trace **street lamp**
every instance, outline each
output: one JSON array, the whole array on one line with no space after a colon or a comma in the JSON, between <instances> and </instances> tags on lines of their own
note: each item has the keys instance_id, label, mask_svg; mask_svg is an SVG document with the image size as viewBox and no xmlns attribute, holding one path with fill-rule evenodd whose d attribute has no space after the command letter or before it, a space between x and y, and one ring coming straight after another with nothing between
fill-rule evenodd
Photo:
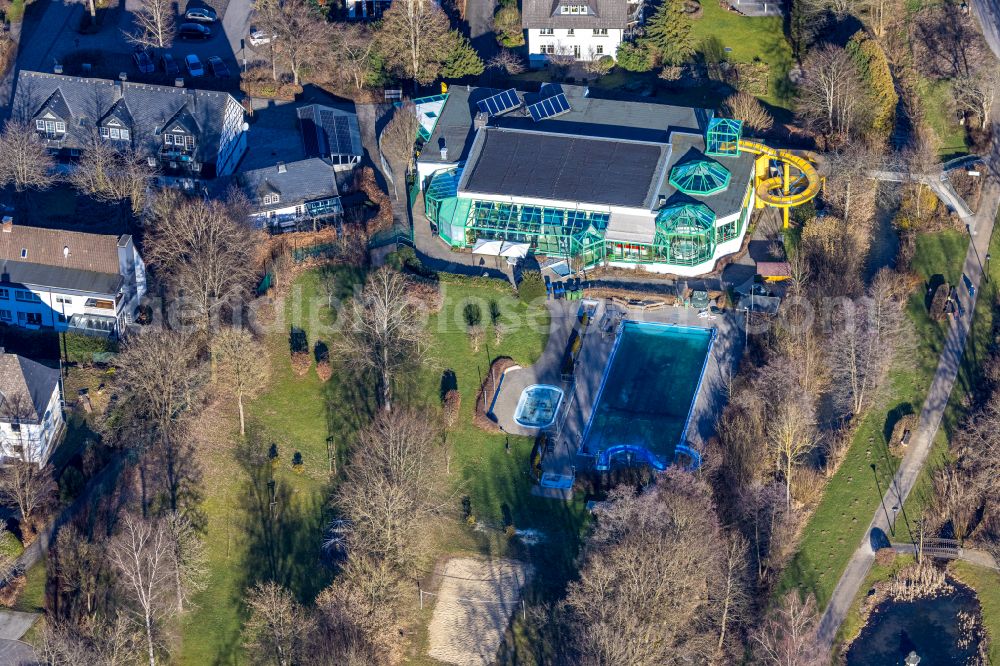
<instances>
[{"instance_id":1,"label":"street lamp","mask_svg":"<svg viewBox=\"0 0 1000 666\"><path fill-rule=\"evenodd\" d=\"M892 510L892 519L890 529L891 535L895 536L894 528L897 516L900 509L899 505L893 505Z\"/></svg>"},{"instance_id":2,"label":"street lamp","mask_svg":"<svg viewBox=\"0 0 1000 666\"><path fill-rule=\"evenodd\" d=\"M985 256L986 262L986 266L985 270L984 277L987 283L990 281L989 264L990 264L991 254L987 253Z\"/></svg>"}]
</instances>

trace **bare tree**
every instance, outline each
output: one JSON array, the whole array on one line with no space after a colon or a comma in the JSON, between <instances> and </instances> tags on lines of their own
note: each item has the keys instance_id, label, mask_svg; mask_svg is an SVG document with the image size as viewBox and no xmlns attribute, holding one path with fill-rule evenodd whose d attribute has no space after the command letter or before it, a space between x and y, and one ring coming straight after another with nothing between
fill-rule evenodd
<instances>
[{"instance_id":1,"label":"bare tree","mask_svg":"<svg viewBox=\"0 0 1000 666\"><path fill-rule=\"evenodd\" d=\"M93 622L98 610L98 600L108 589L108 573L102 545L88 540L74 525L70 524L59 527L54 550L49 560L54 566L60 613L62 617L72 619L81 625L87 622Z\"/></svg>"},{"instance_id":2,"label":"bare tree","mask_svg":"<svg viewBox=\"0 0 1000 666\"><path fill-rule=\"evenodd\" d=\"M719 589L719 596L717 600L721 603L720 629L717 649L721 655L726 643L727 630L731 624L737 624L742 620L749 600L747 592L746 572L748 549L747 539L735 532L727 538L722 559L722 584Z\"/></svg>"},{"instance_id":3,"label":"bare tree","mask_svg":"<svg viewBox=\"0 0 1000 666\"><path fill-rule=\"evenodd\" d=\"M421 362L427 346L426 332L419 312L407 297L407 281L401 274L388 268L382 268L370 275L358 298L354 299L344 313L346 318L342 334L332 345L332 350L349 366L360 372L375 374L382 408L387 411L391 409L393 385L397 375L403 368Z\"/></svg>"},{"instance_id":4,"label":"bare tree","mask_svg":"<svg viewBox=\"0 0 1000 666\"><path fill-rule=\"evenodd\" d=\"M142 638L136 631L136 624L119 612L112 621L87 622L81 626L77 626L47 618L35 647L38 655L46 666L78 666L82 664L92 664L96 666L131 666L143 659L144 648Z\"/></svg>"},{"instance_id":5,"label":"bare tree","mask_svg":"<svg viewBox=\"0 0 1000 666\"><path fill-rule=\"evenodd\" d=\"M324 18L316 13L312 6L304 0L267 0L257 4L258 19L262 29L276 36L271 42L272 50L285 61L292 75L294 84L299 85L302 72L325 55L324 47L328 45L330 34Z\"/></svg>"},{"instance_id":6,"label":"bare tree","mask_svg":"<svg viewBox=\"0 0 1000 666\"><path fill-rule=\"evenodd\" d=\"M487 62L487 69L495 70L513 76L523 73L526 69L524 61L514 51L507 49L502 49Z\"/></svg>"},{"instance_id":7,"label":"bare tree","mask_svg":"<svg viewBox=\"0 0 1000 666\"><path fill-rule=\"evenodd\" d=\"M171 548L169 554L178 613L184 612L186 604L190 606L190 599L207 586L207 573L205 545L196 529L189 519L178 513L171 513L164 520L164 526L169 536Z\"/></svg>"},{"instance_id":8,"label":"bare tree","mask_svg":"<svg viewBox=\"0 0 1000 666\"><path fill-rule=\"evenodd\" d=\"M773 118L754 95L744 92L737 92L725 100L725 107L730 117L743 121L744 126L756 133L765 133L773 127Z\"/></svg>"},{"instance_id":9,"label":"bare tree","mask_svg":"<svg viewBox=\"0 0 1000 666\"><path fill-rule=\"evenodd\" d=\"M24 391L15 392L9 390L0 392L0 418L15 428L21 443L10 446L7 464L0 470L0 499L17 509L26 536L34 534L36 514L53 500L55 493L55 484L50 467L40 468L37 458L39 452L35 451L32 444L25 436L26 429L38 419L32 400Z\"/></svg>"},{"instance_id":10,"label":"bare tree","mask_svg":"<svg viewBox=\"0 0 1000 666\"><path fill-rule=\"evenodd\" d=\"M140 430L148 441L170 441L174 439L175 426L185 410L189 408L199 386L200 367L197 361L195 344L189 335L165 330L155 330L130 340L116 359L115 383L125 415L121 422L124 439L130 438L134 430Z\"/></svg>"},{"instance_id":11,"label":"bare tree","mask_svg":"<svg viewBox=\"0 0 1000 666\"><path fill-rule=\"evenodd\" d=\"M811 594L802 602L798 590L791 590L782 597L781 604L765 620L762 625L753 635L754 653L759 663L769 666L820 666L829 662L829 656L823 654L817 641L818 618L815 600Z\"/></svg>"},{"instance_id":12,"label":"bare tree","mask_svg":"<svg viewBox=\"0 0 1000 666\"><path fill-rule=\"evenodd\" d=\"M297 663L304 656L306 643L314 628L314 621L305 609L296 601L288 590L275 582L257 583L249 592L245 600L251 613L243 632L248 655L254 663L290 666Z\"/></svg>"},{"instance_id":13,"label":"bare tree","mask_svg":"<svg viewBox=\"0 0 1000 666\"><path fill-rule=\"evenodd\" d=\"M845 310L830 341L830 362L833 378L834 400L849 417L856 417L863 413L875 399L885 380L899 349L908 344L911 336L905 309L905 289L889 269L882 269L876 275L859 307Z\"/></svg>"},{"instance_id":14,"label":"bare tree","mask_svg":"<svg viewBox=\"0 0 1000 666\"><path fill-rule=\"evenodd\" d=\"M173 575L173 544L165 524L157 520L148 520L125 513L122 518L119 531L109 542L107 557L116 573L122 591L128 599L137 618L145 633L147 655L150 666L156 666L156 637L161 619L169 614Z\"/></svg>"},{"instance_id":15,"label":"bare tree","mask_svg":"<svg viewBox=\"0 0 1000 666\"><path fill-rule=\"evenodd\" d=\"M405 581L393 564L383 559L352 553L346 565L332 584L317 597L316 604L331 634L335 636L334 647L338 663L346 663L349 656L366 657L361 663L397 663L403 652L403 634L405 602Z\"/></svg>"},{"instance_id":16,"label":"bare tree","mask_svg":"<svg viewBox=\"0 0 1000 666\"><path fill-rule=\"evenodd\" d=\"M828 44L810 51L803 63L803 79L799 87L799 102L798 111L805 121L827 136L849 137L863 109L864 89L856 64L843 48Z\"/></svg>"},{"instance_id":17,"label":"bare tree","mask_svg":"<svg viewBox=\"0 0 1000 666\"><path fill-rule=\"evenodd\" d=\"M253 398L263 387L268 377L267 355L248 330L240 328L225 328L216 335L212 344L222 381L235 396L238 408L241 436L245 436L244 400Z\"/></svg>"},{"instance_id":18,"label":"bare tree","mask_svg":"<svg viewBox=\"0 0 1000 666\"><path fill-rule=\"evenodd\" d=\"M33 124L28 121L11 119L7 120L0 135L0 186L13 185L17 192L23 192L29 189L43 190L52 185L56 179L54 173L55 162Z\"/></svg>"},{"instance_id":19,"label":"bare tree","mask_svg":"<svg viewBox=\"0 0 1000 666\"><path fill-rule=\"evenodd\" d=\"M140 0L138 8L132 13L135 29L132 33L125 32L126 39L139 47L165 49L172 45L175 31L174 0Z\"/></svg>"},{"instance_id":20,"label":"bare tree","mask_svg":"<svg viewBox=\"0 0 1000 666\"><path fill-rule=\"evenodd\" d=\"M953 92L959 107L972 113L979 117L980 128L985 129L990 121L992 110L997 98L998 90L1000 86L1000 71L998 71L997 65L994 60L988 65L969 75L961 77L953 81Z\"/></svg>"},{"instance_id":21,"label":"bare tree","mask_svg":"<svg viewBox=\"0 0 1000 666\"><path fill-rule=\"evenodd\" d=\"M213 319L226 304L244 298L256 274L257 236L246 226L242 206L234 206L229 202L188 199L177 200L167 195L166 200L174 202L169 211L157 206L150 216L146 238L146 259L156 268L178 297L182 298L185 311L206 332L210 330Z\"/></svg>"},{"instance_id":22,"label":"bare tree","mask_svg":"<svg viewBox=\"0 0 1000 666\"><path fill-rule=\"evenodd\" d=\"M340 26L336 48L336 59L339 66L348 73L356 89L361 90L366 87L366 79L373 70L377 51L377 42L371 29L362 23L345 23Z\"/></svg>"},{"instance_id":23,"label":"bare tree","mask_svg":"<svg viewBox=\"0 0 1000 666\"><path fill-rule=\"evenodd\" d=\"M707 487L685 471L669 470L664 483L658 483L638 495L624 485L610 492L608 502L599 510L596 529L585 545L579 580L570 583L562 613L569 630L564 648L580 664L627 664L638 666L710 662L716 650L720 628L720 578L719 555L725 548Z\"/></svg>"},{"instance_id":24,"label":"bare tree","mask_svg":"<svg viewBox=\"0 0 1000 666\"><path fill-rule=\"evenodd\" d=\"M78 166L70 172L69 181L76 189L101 201L118 202L130 201L131 211L135 215L143 211L147 191L151 184L155 172L144 155L130 146L120 148L96 134L92 141L84 150Z\"/></svg>"},{"instance_id":25,"label":"bare tree","mask_svg":"<svg viewBox=\"0 0 1000 666\"><path fill-rule=\"evenodd\" d=\"M379 136L379 148L391 164L402 166L404 170L408 169L414 154L414 148L420 123L414 108L410 105L395 109L392 117Z\"/></svg>"},{"instance_id":26,"label":"bare tree","mask_svg":"<svg viewBox=\"0 0 1000 666\"><path fill-rule=\"evenodd\" d=\"M346 473L346 479L338 488L334 502L349 521L348 550L389 561L400 567L413 567L424 543L424 537L439 499L438 476L440 449L437 445L439 435L432 421L417 411L397 410L391 412L380 412L372 423L361 431Z\"/></svg>"},{"instance_id":27,"label":"bare tree","mask_svg":"<svg viewBox=\"0 0 1000 666\"><path fill-rule=\"evenodd\" d=\"M448 18L439 5L431 0L404 0L394 2L384 14L378 37L387 65L417 83L426 84L434 81L455 45Z\"/></svg>"}]
</instances>

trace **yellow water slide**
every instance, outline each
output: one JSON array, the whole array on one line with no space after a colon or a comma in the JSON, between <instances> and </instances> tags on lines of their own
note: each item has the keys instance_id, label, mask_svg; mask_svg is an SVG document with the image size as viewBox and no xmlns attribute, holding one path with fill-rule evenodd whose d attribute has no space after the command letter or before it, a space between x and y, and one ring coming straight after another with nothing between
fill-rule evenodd
<instances>
[{"instance_id":1,"label":"yellow water slide","mask_svg":"<svg viewBox=\"0 0 1000 666\"><path fill-rule=\"evenodd\" d=\"M785 226L788 227L788 212L789 208L804 204L816 197L821 188L821 177L814 164L809 158L786 150L772 148L762 143L741 139L739 143L739 149L758 156L755 167L755 190L757 207L770 206L782 209ZM778 176L770 177L770 163L773 159L781 164L781 172Z\"/></svg>"}]
</instances>

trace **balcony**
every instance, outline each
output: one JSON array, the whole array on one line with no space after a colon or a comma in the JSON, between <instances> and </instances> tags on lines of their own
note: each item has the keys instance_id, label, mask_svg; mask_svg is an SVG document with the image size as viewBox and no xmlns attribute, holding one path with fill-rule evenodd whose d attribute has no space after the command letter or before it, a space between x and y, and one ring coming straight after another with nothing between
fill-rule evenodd
<instances>
[{"instance_id":1,"label":"balcony","mask_svg":"<svg viewBox=\"0 0 1000 666\"><path fill-rule=\"evenodd\" d=\"M68 331L74 332L97 337L114 337L117 333L117 318L110 316L87 314L74 314L69 319L66 325Z\"/></svg>"}]
</instances>

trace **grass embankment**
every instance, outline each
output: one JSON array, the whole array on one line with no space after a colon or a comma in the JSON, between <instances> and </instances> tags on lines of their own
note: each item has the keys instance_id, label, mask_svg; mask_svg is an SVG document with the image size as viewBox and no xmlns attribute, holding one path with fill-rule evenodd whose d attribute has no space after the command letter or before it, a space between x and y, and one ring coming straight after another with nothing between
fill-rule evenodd
<instances>
[{"instance_id":1,"label":"grass embankment","mask_svg":"<svg viewBox=\"0 0 1000 666\"><path fill-rule=\"evenodd\" d=\"M907 307L916 335L916 347L913 353L898 359L890 373L883 400L862 417L841 467L830 479L820 503L804 529L800 547L784 574L780 586L781 591L795 587L815 594L819 607L824 608L849 559L864 535L875 511L898 466L898 461L888 453L887 441L897 420L908 413L919 413L935 371L949 323L932 321L927 314L925 284L938 273L953 285L959 279L967 245L967 237L955 231L919 236L912 268L923 280L911 296Z\"/></svg>"},{"instance_id":2,"label":"grass embankment","mask_svg":"<svg viewBox=\"0 0 1000 666\"><path fill-rule=\"evenodd\" d=\"M332 380L321 383L313 367L304 377L295 376L289 360L289 325L305 328L311 346L320 341L330 343L333 312L328 306L330 293L335 299L349 295L360 274L343 266L307 271L297 279L284 305L285 319L280 330L271 331L266 338L272 378L265 392L249 406L247 414L267 443L276 443L279 455L274 474L278 499L278 519L267 519L266 479L253 482L230 444L203 448L204 494L202 507L207 523L210 584L197 600L199 608L188 615L182 627L183 646L176 659L182 664L227 664L240 662L241 597L246 586L256 579L272 578L287 585L306 603L330 581L331 572L319 563L326 504L331 488L328 475L327 436L341 451L353 431L370 416L373 398L363 386L345 380L335 366ZM511 454L505 453L505 436L482 432L471 425L479 373L489 367L485 348L476 354L470 348L462 312L465 303L475 298L488 325L489 299L501 300L514 320L535 322L533 326L518 325L496 346L491 325L485 328L491 356L507 355L526 365L538 358L547 340L548 316L544 308L530 308L514 300L510 288L497 282L443 278L444 308L427 322L432 338L431 361L420 375L404 379L397 401L438 409L442 371L453 370L463 399L460 423L447 435L453 447L454 513L459 514L461 497L467 495L481 528L475 531L457 521L446 529L440 547L444 551L521 557L536 566L536 591L546 595L548 585L561 586L570 570L584 521L583 503L561 504L530 495L529 459L532 440L511 436ZM535 528L545 533L546 541L533 552L525 552L504 536L505 515L519 528ZM227 406L224 416L235 440L235 412ZM301 454L303 463L298 473L291 468L295 451ZM337 285L329 293L323 282ZM419 619L429 620L429 607Z\"/></svg>"},{"instance_id":3,"label":"grass embankment","mask_svg":"<svg viewBox=\"0 0 1000 666\"><path fill-rule=\"evenodd\" d=\"M949 571L961 582L974 589L981 604L983 624L989 638L989 664L1000 664L1000 573L962 561L954 561L949 566Z\"/></svg>"}]
</instances>

